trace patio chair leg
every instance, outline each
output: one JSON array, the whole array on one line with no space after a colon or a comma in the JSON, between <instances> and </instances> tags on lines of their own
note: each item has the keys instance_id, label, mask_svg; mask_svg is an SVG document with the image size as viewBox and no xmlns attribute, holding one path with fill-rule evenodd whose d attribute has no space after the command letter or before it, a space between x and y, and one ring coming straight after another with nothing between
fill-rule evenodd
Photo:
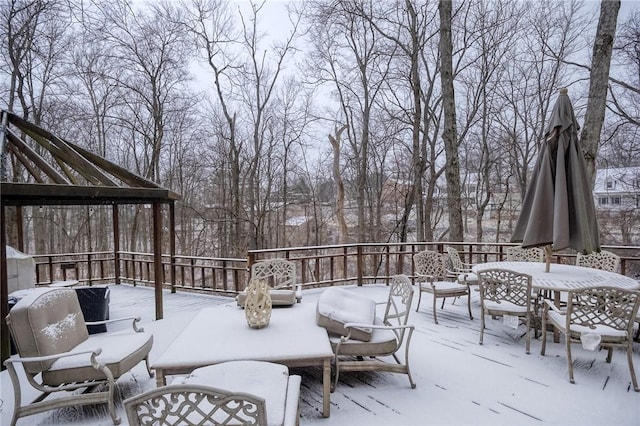
<instances>
[{"instance_id":1,"label":"patio chair leg","mask_svg":"<svg viewBox=\"0 0 640 426\"><path fill-rule=\"evenodd\" d=\"M485 318L484 309L482 309L481 314L481 318L480 335L479 344L482 345L483 345L483 339L485 324Z\"/></svg>"},{"instance_id":2,"label":"patio chair leg","mask_svg":"<svg viewBox=\"0 0 640 426\"><path fill-rule=\"evenodd\" d=\"M442 298L441 310L442 309L443 309L445 304L446 298ZM434 296L434 301L435 299L435 294ZM454 300L455 302L455 297Z\"/></svg>"},{"instance_id":3,"label":"patio chair leg","mask_svg":"<svg viewBox=\"0 0 640 426\"><path fill-rule=\"evenodd\" d=\"M541 341L542 339L541 346L541 355L545 356L546 342L546 330L547 326L546 321L546 311L543 311L543 312L541 320Z\"/></svg>"},{"instance_id":4,"label":"patio chair leg","mask_svg":"<svg viewBox=\"0 0 640 426\"><path fill-rule=\"evenodd\" d=\"M338 356L336 355L334 359L335 372L335 376L334 379L331 384L330 392L332 393L334 392L337 385L338 380L339 376L339 369Z\"/></svg>"},{"instance_id":5,"label":"patio chair leg","mask_svg":"<svg viewBox=\"0 0 640 426\"><path fill-rule=\"evenodd\" d=\"M574 384L575 383L574 376L572 360L571 351L571 338L569 335L565 335L566 346L569 375L570 383Z\"/></svg>"},{"instance_id":6,"label":"patio chair leg","mask_svg":"<svg viewBox=\"0 0 640 426\"><path fill-rule=\"evenodd\" d=\"M153 378L155 376L155 372L151 369L149 360L149 356L148 355L145 359L146 368L148 373L150 377L151 378Z\"/></svg>"},{"instance_id":7,"label":"patio chair leg","mask_svg":"<svg viewBox=\"0 0 640 426\"><path fill-rule=\"evenodd\" d=\"M630 373L633 386L635 392L640 392L640 387L639 389L638 385L632 358L632 345L630 341L627 346L627 355Z\"/></svg>"},{"instance_id":8,"label":"patio chair leg","mask_svg":"<svg viewBox=\"0 0 640 426\"><path fill-rule=\"evenodd\" d=\"M526 354L530 354L530 324L530 318L527 317L526 322Z\"/></svg>"},{"instance_id":9,"label":"patio chair leg","mask_svg":"<svg viewBox=\"0 0 640 426\"><path fill-rule=\"evenodd\" d=\"M472 312L471 307L471 296L469 288L468 289L467 293L468 301L468 310L470 319L473 320Z\"/></svg>"},{"instance_id":10,"label":"patio chair leg","mask_svg":"<svg viewBox=\"0 0 640 426\"><path fill-rule=\"evenodd\" d=\"M433 302L433 312L434 320L435 324L438 324L437 316L436 303L436 298L434 293ZM443 298L443 302L444 304L444 300Z\"/></svg>"},{"instance_id":11,"label":"patio chair leg","mask_svg":"<svg viewBox=\"0 0 640 426\"><path fill-rule=\"evenodd\" d=\"M418 312L421 300L421 296L422 292L421 288L419 288L419 292L418 293L419 297L418 302L416 308L416 312ZM417 285L420 287L420 284Z\"/></svg>"},{"instance_id":12,"label":"patio chair leg","mask_svg":"<svg viewBox=\"0 0 640 426\"><path fill-rule=\"evenodd\" d=\"M608 349L606 360L607 363L611 363L612 357L613 349L614 348L610 347Z\"/></svg>"}]
</instances>

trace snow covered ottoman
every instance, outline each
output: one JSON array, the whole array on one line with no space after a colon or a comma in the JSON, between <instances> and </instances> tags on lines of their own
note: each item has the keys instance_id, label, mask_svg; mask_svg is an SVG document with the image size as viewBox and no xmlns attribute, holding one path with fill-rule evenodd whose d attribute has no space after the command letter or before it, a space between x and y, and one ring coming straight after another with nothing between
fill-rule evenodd
<instances>
[{"instance_id":1,"label":"snow covered ottoman","mask_svg":"<svg viewBox=\"0 0 640 426\"><path fill-rule=\"evenodd\" d=\"M331 333L346 336L348 332L343 325L349 323L374 324L375 318L375 308L376 304L374 300L354 293L339 287L332 287L325 290L320 296L317 303L316 316L317 325L325 328ZM351 338L367 342L371 340L372 332L372 328L362 327L352 328Z\"/></svg>"}]
</instances>

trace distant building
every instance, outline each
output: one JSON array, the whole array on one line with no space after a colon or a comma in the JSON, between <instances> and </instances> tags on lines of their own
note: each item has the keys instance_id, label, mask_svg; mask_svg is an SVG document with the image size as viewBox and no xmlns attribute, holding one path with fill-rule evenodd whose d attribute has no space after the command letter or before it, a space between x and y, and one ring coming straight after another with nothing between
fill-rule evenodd
<instances>
[{"instance_id":1,"label":"distant building","mask_svg":"<svg viewBox=\"0 0 640 426\"><path fill-rule=\"evenodd\" d=\"M626 210L640 207L640 167L628 167L624 168L607 168L597 170L596 179L593 192L596 209L601 210Z\"/></svg>"}]
</instances>

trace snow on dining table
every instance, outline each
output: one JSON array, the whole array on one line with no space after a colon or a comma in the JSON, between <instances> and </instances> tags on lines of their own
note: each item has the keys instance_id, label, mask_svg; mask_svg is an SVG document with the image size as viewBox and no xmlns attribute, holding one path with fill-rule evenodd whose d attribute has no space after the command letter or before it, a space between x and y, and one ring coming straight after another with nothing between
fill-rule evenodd
<instances>
[{"instance_id":1,"label":"snow on dining table","mask_svg":"<svg viewBox=\"0 0 640 426\"><path fill-rule=\"evenodd\" d=\"M549 339L545 356L540 355L541 338L532 338L531 355L525 353L522 325L518 330L509 329L499 320L488 319L483 346L479 344L479 305L477 292L472 293L474 320L467 318L465 302L452 304L449 298L443 310L438 306L439 325L434 324L429 304L423 304L418 312L412 311L409 321L416 325L410 352L411 371L418 388L412 390L405 375L382 372L343 373L331 398L331 417L321 417L321 382L314 379L318 374L301 369L292 369L294 374L302 374L301 404L301 425L567 425L640 425L640 394L630 389L630 378L625 351L615 349L612 363L605 363L606 351L588 351L577 345L572 346L576 384L569 383L564 340L556 344ZM150 355L152 364L160 357L197 313L197 309L172 308L173 298L184 297L165 293L165 320L153 321L153 304L127 306L127 314L141 315L145 330L154 334L154 345ZM76 409L57 410L20 419L17 425L111 425L106 406L89 406ZM142 362L118 381L116 405L123 424L127 424L121 400L154 387L155 379L149 378ZM135 303L131 292L154 292L150 289L111 286L111 317L116 316L119 303ZM0 425L9 424L13 402L12 389L5 370L0 376L2 399ZM388 287L377 285L348 288L380 302L385 300ZM314 309L321 289L305 290L302 304L283 309ZM634 343L633 359L636 369L640 369L640 344ZM213 309L237 310L237 314L243 317L243 313L230 299L228 304ZM224 324L202 324L202 340L208 339L207 330ZM183 348L185 353L199 350L197 346ZM306 343L292 340L291 347Z\"/></svg>"}]
</instances>

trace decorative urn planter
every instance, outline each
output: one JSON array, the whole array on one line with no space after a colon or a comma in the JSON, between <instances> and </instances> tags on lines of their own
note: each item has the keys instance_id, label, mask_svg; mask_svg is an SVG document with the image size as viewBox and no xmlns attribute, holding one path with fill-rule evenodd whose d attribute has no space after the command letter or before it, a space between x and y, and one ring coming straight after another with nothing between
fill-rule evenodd
<instances>
[{"instance_id":1,"label":"decorative urn planter","mask_svg":"<svg viewBox=\"0 0 640 426\"><path fill-rule=\"evenodd\" d=\"M272 303L268 285L266 280L252 278L247 289L247 295L245 303L245 314L248 325L252 328L261 328L265 327L269 324L272 308Z\"/></svg>"}]
</instances>

